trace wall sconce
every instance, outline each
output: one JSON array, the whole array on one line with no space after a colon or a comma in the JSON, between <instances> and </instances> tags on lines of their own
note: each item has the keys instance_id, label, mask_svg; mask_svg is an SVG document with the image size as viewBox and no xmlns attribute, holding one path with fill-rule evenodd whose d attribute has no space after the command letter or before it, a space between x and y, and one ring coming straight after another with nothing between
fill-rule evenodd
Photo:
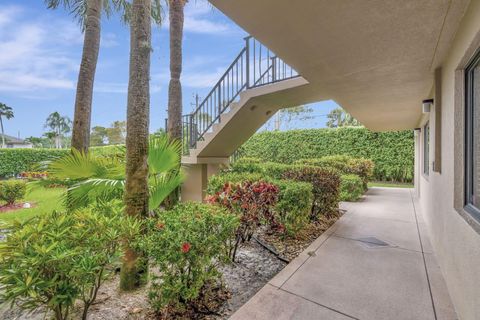
<instances>
[{"instance_id":1,"label":"wall sconce","mask_svg":"<svg viewBox=\"0 0 480 320\"><path fill-rule=\"evenodd\" d=\"M425 114L430 112L434 101L433 99L427 99L422 101L422 113L424 113Z\"/></svg>"}]
</instances>

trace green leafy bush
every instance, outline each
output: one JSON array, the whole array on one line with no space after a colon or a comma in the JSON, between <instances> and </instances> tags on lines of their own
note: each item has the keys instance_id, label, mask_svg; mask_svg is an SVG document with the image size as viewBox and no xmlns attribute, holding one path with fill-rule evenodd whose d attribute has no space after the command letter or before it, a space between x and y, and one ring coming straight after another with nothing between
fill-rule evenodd
<instances>
[{"instance_id":1,"label":"green leafy bush","mask_svg":"<svg viewBox=\"0 0 480 320\"><path fill-rule=\"evenodd\" d=\"M297 130L285 131L263 132L256 134L243 145L240 151L245 157L256 158L263 162L268 161L291 164L300 159L319 158L332 155L346 155L356 158L371 159L375 165L373 179L381 181L390 181L407 182L412 181L414 169L414 140L412 131L384 132L373 132L363 128L350 128Z\"/></svg>"},{"instance_id":2,"label":"green leafy bush","mask_svg":"<svg viewBox=\"0 0 480 320\"><path fill-rule=\"evenodd\" d=\"M279 222L284 229L287 235L293 237L297 235L299 231L303 229L309 220L313 199L313 187L311 183L286 180L275 180L274 183L280 190L277 204L275 208L277 221Z\"/></svg>"},{"instance_id":3,"label":"green leafy bush","mask_svg":"<svg viewBox=\"0 0 480 320\"><path fill-rule=\"evenodd\" d=\"M274 209L275 213L275 220L287 235L294 236L303 228L308 221L312 206L313 198L313 188L311 183L293 181L291 180L280 180L271 178L259 173L239 173L232 172L211 176L208 182L207 189L207 194L211 196L221 191L226 184L239 184L247 182L264 181L274 185L279 188L278 201Z\"/></svg>"},{"instance_id":4,"label":"green leafy bush","mask_svg":"<svg viewBox=\"0 0 480 320\"><path fill-rule=\"evenodd\" d=\"M0 177L11 177L26 171L34 171L41 162L49 161L67 154L69 150L47 149L0 149Z\"/></svg>"},{"instance_id":5,"label":"green leafy bush","mask_svg":"<svg viewBox=\"0 0 480 320\"><path fill-rule=\"evenodd\" d=\"M172 307L176 309L182 309L187 304L199 296L203 287L207 284L218 280L220 275L216 268L216 264L226 260L230 242L238 225L238 218L221 207L198 203L182 203L170 210L161 213L158 218L152 219L148 222L148 231L139 244L140 248L150 257L154 265L160 269L162 273L153 276L149 297L152 305L157 311L161 311L165 308Z\"/></svg>"},{"instance_id":6,"label":"green leafy bush","mask_svg":"<svg viewBox=\"0 0 480 320\"><path fill-rule=\"evenodd\" d=\"M301 159L296 161L295 163L298 164L316 166L326 168L332 168L337 170L343 174L354 174L358 176L362 179L365 192L368 188L368 183L373 176L374 168L374 163L370 159L358 158L354 158L349 156L343 155L335 155L333 156L327 156L317 159Z\"/></svg>"},{"instance_id":7,"label":"green leafy bush","mask_svg":"<svg viewBox=\"0 0 480 320\"><path fill-rule=\"evenodd\" d=\"M26 182L22 180L7 180L5 181L0 181L0 200L5 201L7 205L12 205L18 200L23 199L26 193Z\"/></svg>"},{"instance_id":8,"label":"green leafy bush","mask_svg":"<svg viewBox=\"0 0 480 320\"><path fill-rule=\"evenodd\" d=\"M364 187L362 179L358 176L353 174L350 174L341 176L340 191L340 201L356 201L362 196L364 191Z\"/></svg>"},{"instance_id":9,"label":"green leafy bush","mask_svg":"<svg viewBox=\"0 0 480 320\"><path fill-rule=\"evenodd\" d=\"M124 217L121 211L109 205L98 206L67 214L56 212L35 217L24 222L16 222L8 227L9 233L5 241L0 244L0 283L2 287L0 299L16 305L25 310L34 310L41 307L50 309L57 320L67 319L75 302L80 299L84 304L82 319L86 319L89 308L95 300L99 288L105 279L108 267L118 256L119 241L139 232L139 225L134 221Z\"/></svg>"},{"instance_id":10,"label":"green leafy bush","mask_svg":"<svg viewBox=\"0 0 480 320\"><path fill-rule=\"evenodd\" d=\"M316 220L320 214L328 216L334 216L338 214L338 210L340 186L340 174L335 170L310 166L293 166L283 173L283 179L292 179L298 181L308 182L312 184L313 188L313 204L311 214L311 219Z\"/></svg>"}]
</instances>

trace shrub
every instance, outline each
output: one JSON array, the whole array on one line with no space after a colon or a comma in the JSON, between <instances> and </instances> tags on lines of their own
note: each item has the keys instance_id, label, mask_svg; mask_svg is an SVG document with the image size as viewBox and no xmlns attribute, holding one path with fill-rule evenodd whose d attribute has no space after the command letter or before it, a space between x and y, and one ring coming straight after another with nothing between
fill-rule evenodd
<instances>
[{"instance_id":1,"label":"shrub","mask_svg":"<svg viewBox=\"0 0 480 320\"><path fill-rule=\"evenodd\" d=\"M371 159L375 164L373 179L378 180L387 180L403 182L412 181L414 170L414 140L412 131L384 132L373 132L363 128L349 128L327 129L317 129L282 131L262 132L254 135L241 147L240 152L247 157L254 157L264 162L269 161L291 164L300 159L316 158L317 159L325 156L341 154L356 158L364 158Z\"/></svg>"},{"instance_id":2,"label":"shrub","mask_svg":"<svg viewBox=\"0 0 480 320\"><path fill-rule=\"evenodd\" d=\"M358 176L353 174L350 174L341 176L340 191L340 201L355 201L359 199L362 195L364 191L364 187L362 179Z\"/></svg>"},{"instance_id":3,"label":"shrub","mask_svg":"<svg viewBox=\"0 0 480 320\"><path fill-rule=\"evenodd\" d=\"M99 288L105 279L107 268L117 256L120 241L125 235L134 234L139 231L139 226L132 220L124 218L120 210L114 210L109 204L100 207L84 209L70 214L55 212L35 217L22 223L16 222L8 228L10 232L4 242L0 243L0 283L2 287L0 294L1 300L9 302L27 310L34 310L40 307L51 309L56 320L67 319L77 298L83 301L83 319L87 318L88 309L94 301Z\"/></svg>"},{"instance_id":4,"label":"shrub","mask_svg":"<svg viewBox=\"0 0 480 320\"><path fill-rule=\"evenodd\" d=\"M363 185L363 189L366 191L368 188L368 183L373 175L374 167L374 162L368 159L358 158L353 158L348 161L348 173L357 175L358 176L362 179Z\"/></svg>"},{"instance_id":5,"label":"shrub","mask_svg":"<svg viewBox=\"0 0 480 320\"><path fill-rule=\"evenodd\" d=\"M7 180L5 181L0 181L0 200L5 201L7 205L12 205L18 200L23 199L26 193L26 182L21 180Z\"/></svg>"},{"instance_id":6,"label":"shrub","mask_svg":"<svg viewBox=\"0 0 480 320\"><path fill-rule=\"evenodd\" d=\"M288 236L295 236L299 230L301 230L308 221L312 206L313 196L311 183L300 182L289 180L278 180L265 176L260 173L234 173L224 173L210 177L207 188L207 195L214 195L221 191L226 184L241 184L247 182L265 181L274 185L279 189L278 197L278 201L274 209L275 215L274 227L278 228L281 231L285 231Z\"/></svg>"},{"instance_id":7,"label":"shrub","mask_svg":"<svg viewBox=\"0 0 480 320\"><path fill-rule=\"evenodd\" d=\"M162 272L158 275L154 275L149 295L152 306L158 311L168 307L181 308L199 296L204 285L219 279L220 275L215 268L215 264L226 259L228 248L228 243L233 237L238 224L238 218L221 207L198 203L183 203L176 206L171 210L160 213L159 218L151 219L148 223L147 234L139 244L153 262Z\"/></svg>"},{"instance_id":8,"label":"shrub","mask_svg":"<svg viewBox=\"0 0 480 320\"><path fill-rule=\"evenodd\" d=\"M298 166L293 166L283 174L283 179L290 179L312 183L313 189L313 204L311 214L311 219L316 220L319 214L323 214L327 216L332 216L338 213L339 194L340 180L340 176L336 170L322 168L318 167Z\"/></svg>"},{"instance_id":9,"label":"shrub","mask_svg":"<svg viewBox=\"0 0 480 320\"><path fill-rule=\"evenodd\" d=\"M262 181L244 181L246 182L236 184L226 183L220 192L218 192L211 196L207 197L207 201L212 204L218 204L225 207L238 216L240 220L240 224L236 231L235 243L229 255L232 261L234 261L239 244L249 240L254 233L261 222L267 222L273 228L277 228L278 224L275 219L274 208L278 200L278 188L273 184Z\"/></svg>"},{"instance_id":10,"label":"shrub","mask_svg":"<svg viewBox=\"0 0 480 320\"><path fill-rule=\"evenodd\" d=\"M291 180L275 180L273 183L280 189L279 193L278 202L275 208L276 218L283 228L288 236L296 236L299 231L304 228L308 222L311 211L313 199L313 187L311 183L293 181Z\"/></svg>"}]
</instances>

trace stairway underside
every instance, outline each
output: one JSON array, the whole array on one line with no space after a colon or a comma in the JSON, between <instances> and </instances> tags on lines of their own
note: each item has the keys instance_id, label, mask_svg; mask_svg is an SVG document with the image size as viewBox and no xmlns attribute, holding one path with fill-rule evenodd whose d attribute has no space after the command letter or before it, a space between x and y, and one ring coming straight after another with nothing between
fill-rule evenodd
<instances>
[{"instance_id":1,"label":"stairway underside","mask_svg":"<svg viewBox=\"0 0 480 320\"><path fill-rule=\"evenodd\" d=\"M280 109L309 103L322 100L321 96L318 91L314 90L304 78L299 77L246 90L241 93L238 101L231 104L229 111L221 115L220 122L212 126L211 130L204 135L203 141L197 142L196 148L190 149L190 155L182 157L182 163L186 164L209 163L223 163L227 162L229 157L245 142L267 121Z\"/></svg>"}]
</instances>

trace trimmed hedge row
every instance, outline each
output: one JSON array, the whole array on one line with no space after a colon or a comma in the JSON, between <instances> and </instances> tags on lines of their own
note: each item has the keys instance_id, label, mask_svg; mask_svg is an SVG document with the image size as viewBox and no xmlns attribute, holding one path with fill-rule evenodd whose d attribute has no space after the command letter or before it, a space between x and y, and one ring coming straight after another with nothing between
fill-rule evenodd
<instances>
[{"instance_id":1,"label":"trimmed hedge row","mask_svg":"<svg viewBox=\"0 0 480 320\"><path fill-rule=\"evenodd\" d=\"M30 171L36 171L38 164L45 161L49 161L65 155L69 152L69 149L58 149L34 148L26 149L21 148L17 149L0 149L0 178L15 176L23 172ZM90 152L104 156L121 156L124 154L121 149L125 147L121 145L112 145L114 146L94 147L90 147Z\"/></svg>"},{"instance_id":2,"label":"trimmed hedge row","mask_svg":"<svg viewBox=\"0 0 480 320\"><path fill-rule=\"evenodd\" d=\"M363 128L345 127L347 128L298 130L284 131L263 132L256 134L245 143L240 150L240 154L246 157L258 158L264 161L270 161L291 164L300 159L317 158L333 155L347 155L357 158L371 159L375 163L374 180L408 182L413 180L414 164L414 145L413 132L409 131L387 132L373 132Z\"/></svg>"},{"instance_id":3,"label":"trimmed hedge row","mask_svg":"<svg viewBox=\"0 0 480 320\"><path fill-rule=\"evenodd\" d=\"M313 185L313 203L311 215L313 219L319 214L323 214L328 216L336 214L338 207L339 199L340 177L340 173L334 169L300 165L292 165L269 162L259 163L254 160L242 160L233 164L231 167L232 172L243 173L259 173L264 177L269 177L280 180L285 179L307 182Z\"/></svg>"}]
</instances>

